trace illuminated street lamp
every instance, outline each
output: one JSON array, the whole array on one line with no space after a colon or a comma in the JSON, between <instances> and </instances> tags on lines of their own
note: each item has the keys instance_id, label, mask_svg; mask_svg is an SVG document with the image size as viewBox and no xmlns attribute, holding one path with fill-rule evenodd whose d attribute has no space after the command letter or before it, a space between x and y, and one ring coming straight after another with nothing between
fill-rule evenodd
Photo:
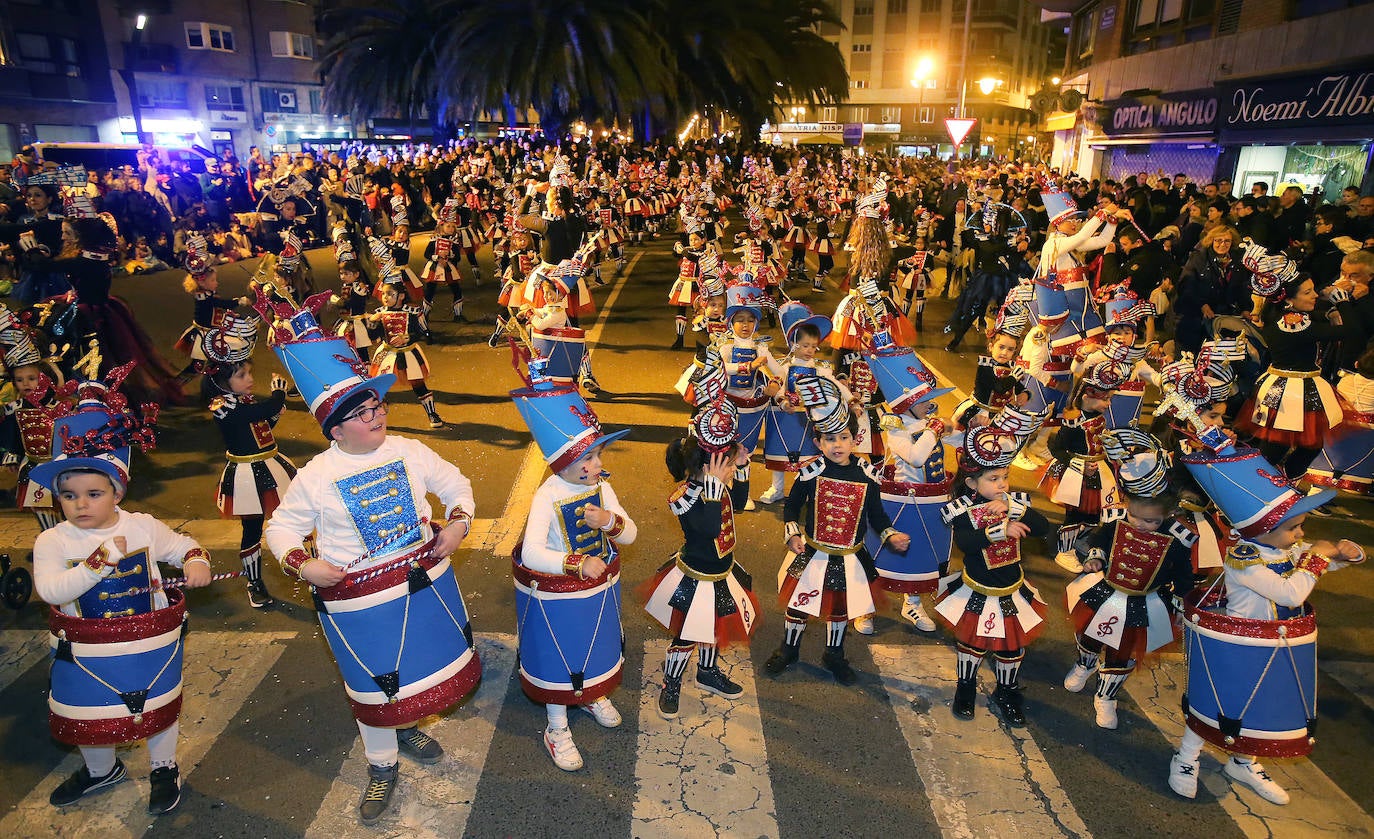
<instances>
[{"instance_id":1,"label":"illuminated street lamp","mask_svg":"<svg viewBox=\"0 0 1374 839\"><path fill-rule=\"evenodd\" d=\"M1003 85L1003 81L992 77L983 77L976 82L979 89L985 96L990 94L995 90Z\"/></svg>"},{"instance_id":2,"label":"illuminated street lamp","mask_svg":"<svg viewBox=\"0 0 1374 839\"><path fill-rule=\"evenodd\" d=\"M1053 76L1050 80L1051 85L1057 86L1061 84L1062 79L1058 76Z\"/></svg>"},{"instance_id":3,"label":"illuminated street lamp","mask_svg":"<svg viewBox=\"0 0 1374 839\"><path fill-rule=\"evenodd\" d=\"M934 61L929 55L922 55L917 60L911 83L918 91L918 101L915 121L919 127L923 122L921 118L924 97L925 81L933 75L934 69Z\"/></svg>"}]
</instances>

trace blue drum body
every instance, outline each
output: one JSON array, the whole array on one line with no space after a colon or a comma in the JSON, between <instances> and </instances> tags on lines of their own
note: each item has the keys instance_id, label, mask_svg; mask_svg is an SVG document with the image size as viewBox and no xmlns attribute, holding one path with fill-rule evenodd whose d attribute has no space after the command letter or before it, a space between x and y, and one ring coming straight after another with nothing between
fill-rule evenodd
<instances>
[{"instance_id":1,"label":"blue drum body","mask_svg":"<svg viewBox=\"0 0 1374 839\"><path fill-rule=\"evenodd\" d=\"M53 608L49 615L53 657L50 676L49 721L54 739L77 746L105 746L139 740L163 730L176 721L182 704L183 639L186 627L185 595L174 589L167 592L168 606L148 612L107 618L86 618L67 615Z\"/></svg>"},{"instance_id":2,"label":"blue drum body","mask_svg":"<svg viewBox=\"0 0 1374 839\"><path fill-rule=\"evenodd\" d=\"M583 705L610 694L620 683L624 661L620 603L620 560L612 559L603 577L585 580L570 576L545 574L527 568L520 562L518 550L513 565L517 618L520 680L525 693L534 701L548 704Z\"/></svg>"},{"instance_id":3,"label":"blue drum body","mask_svg":"<svg viewBox=\"0 0 1374 839\"><path fill-rule=\"evenodd\" d=\"M895 552L881 542L881 535L870 528L865 538L866 547L873 558L879 577L879 584L886 590L905 594L934 593L938 588L940 564L948 561L952 548L952 532L942 519L940 513L942 506L950 501L949 484L910 483L884 480L881 484L881 501L895 529L910 536L911 542L905 554Z\"/></svg>"},{"instance_id":4,"label":"blue drum body","mask_svg":"<svg viewBox=\"0 0 1374 839\"><path fill-rule=\"evenodd\" d=\"M1132 380L1124 383L1112 396L1108 408L1104 413L1107 429L1116 429L1128 427L1139 418L1144 395L1144 382Z\"/></svg>"},{"instance_id":5,"label":"blue drum body","mask_svg":"<svg viewBox=\"0 0 1374 839\"><path fill-rule=\"evenodd\" d=\"M571 382L577 378L585 355L585 331L579 328L564 327L544 330L536 330L531 333L532 343L541 356L548 360L547 375L556 381Z\"/></svg>"},{"instance_id":6,"label":"blue drum body","mask_svg":"<svg viewBox=\"0 0 1374 839\"><path fill-rule=\"evenodd\" d=\"M350 705L358 722L377 727L403 727L452 706L473 690L481 677L481 664L473 647L472 632L462 596L448 559L416 558L370 578L366 570L351 575L338 585L316 591L316 603L322 628L342 674Z\"/></svg>"},{"instance_id":7,"label":"blue drum body","mask_svg":"<svg viewBox=\"0 0 1374 839\"><path fill-rule=\"evenodd\" d=\"M1344 424L1328 435L1323 449L1305 473L1312 484L1360 495L1374 494L1374 415L1346 411Z\"/></svg>"},{"instance_id":8,"label":"blue drum body","mask_svg":"<svg viewBox=\"0 0 1374 839\"><path fill-rule=\"evenodd\" d=\"M773 471L798 472L803 464L821 455L812 437L812 430L805 412L787 412L770 406L766 413L764 440L765 465Z\"/></svg>"},{"instance_id":9,"label":"blue drum body","mask_svg":"<svg viewBox=\"0 0 1374 839\"><path fill-rule=\"evenodd\" d=\"M1185 597L1185 646L1188 668L1188 684L1184 702L1187 726L1210 743L1228 751L1255 757L1301 757L1310 754L1315 740L1317 663L1315 614L1308 605L1300 617L1271 621L1225 616L1200 589Z\"/></svg>"}]
</instances>

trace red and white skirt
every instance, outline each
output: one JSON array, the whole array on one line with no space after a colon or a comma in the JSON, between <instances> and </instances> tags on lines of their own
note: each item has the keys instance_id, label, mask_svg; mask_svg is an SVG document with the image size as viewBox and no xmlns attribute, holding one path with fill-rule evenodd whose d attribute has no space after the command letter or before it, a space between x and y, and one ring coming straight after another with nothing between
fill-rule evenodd
<instances>
[{"instance_id":1,"label":"red and white skirt","mask_svg":"<svg viewBox=\"0 0 1374 839\"><path fill-rule=\"evenodd\" d=\"M1331 384L1314 372L1291 372L1271 367L1260 379L1253 397L1245 403L1236 423L1237 431L1268 442L1304 448L1319 448L1324 444L1327 432L1340 426L1344 421L1344 411L1341 401Z\"/></svg>"},{"instance_id":2,"label":"red and white skirt","mask_svg":"<svg viewBox=\"0 0 1374 839\"><path fill-rule=\"evenodd\" d=\"M375 360L371 374L373 377L386 373L392 373L400 382L424 381L429 375L428 361L422 347L415 343L405 348L383 353L381 358Z\"/></svg>"},{"instance_id":3,"label":"red and white skirt","mask_svg":"<svg viewBox=\"0 0 1374 839\"><path fill-rule=\"evenodd\" d=\"M230 459L223 470L216 494L216 505L224 518L256 515L269 516L278 506L297 470L292 462L274 448L269 452L249 458Z\"/></svg>"},{"instance_id":4,"label":"red and white skirt","mask_svg":"<svg viewBox=\"0 0 1374 839\"><path fill-rule=\"evenodd\" d=\"M646 612L677 638L690 642L712 644L723 648L733 643L747 644L757 626L760 610L757 598L752 591L752 578L736 561L724 575L703 575L686 566L675 554L639 590Z\"/></svg>"},{"instance_id":5,"label":"red and white skirt","mask_svg":"<svg viewBox=\"0 0 1374 839\"><path fill-rule=\"evenodd\" d=\"M980 586L962 573L958 572L942 578L935 609L940 618L950 627L956 639L969 647L997 652L1011 652L1028 646L1043 630L1048 608L1036 589L1023 579L1020 584L1006 589L991 589Z\"/></svg>"},{"instance_id":6,"label":"red and white skirt","mask_svg":"<svg viewBox=\"0 0 1374 839\"><path fill-rule=\"evenodd\" d=\"M1125 657L1139 661L1147 654L1168 645L1176 639L1173 623L1162 593L1133 594L1120 591L1107 582L1101 571L1081 575L1066 587L1066 601L1075 632L1082 637L1097 641L1117 651L1117 657Z\"/></svg>"},{"instance_id":7,"label":"red and white skirt","mask_svg":"<svg viewBox=\"0 0 1374 839\"><path fill-rule=\"evenodd\" d=\"M779 570L779 603L781 608L831 620L846 620L874 613L876 609L875 596L880 596L876 570L871 568L871 563L863 563L856 553L834 555L810 547L807 552L799 555L788 551Z\"/></svg>"}]
</instances>

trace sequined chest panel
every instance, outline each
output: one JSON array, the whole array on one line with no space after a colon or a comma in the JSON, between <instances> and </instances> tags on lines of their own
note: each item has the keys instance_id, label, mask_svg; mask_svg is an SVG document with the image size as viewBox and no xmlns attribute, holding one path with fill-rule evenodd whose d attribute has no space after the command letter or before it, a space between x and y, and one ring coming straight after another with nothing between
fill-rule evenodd
<instances>
[{"instance_id":1,"label":"sequined chest panel","mask_svg":"<svg viewBox=\"0 0 1374 839\"><path fill-rule=\"evenodd\" d=\"M334 483L359 538L370 555L379 556L417 546L423 542L423 531L420 525L420 515L404 461L399 459L345 477Z\"/></svg>"},{"instance_id":2,"label":"sequined chest panel","mask_svg":"<svg viewBox=\"0 0 1374 839\"><path fill-rule=\"evenodd\" d=\"M1019 539L1006 538L988 545L983 551L984 562L990 570L1018 563L1022 560L1019 553ZM994 513L990 512L986 503L969 510L969 517L975 529L984 530L1005 522L1008 516L1005 511Z\"/></svg>"},{"instance_id":3,"label":"sequined chest panel","mask_svg":"<svg viewBox=\"0 0 1374 839\"><path fill-rule=\"evenodd\" d=\"M817 479L815 494L813 540L821 545L842 552L852 551L859 542L859 530L868 486L864 483L841 480L834 478L822 476Z\"/></svg>"},{"instance_id":4,"label":"sequined chest panel","mask_svg":"<svg viewBox=\"0 0 1374 839\"><path fill-rule=\"evenodd\" d=\"M76 600L76 607L79 616L87 618L113 618L147 613L154 610L150 565L147 548L124 555L114 570ZM70 563L74 566L83 562L83 558Z\"/></svg>"},{"instance_id":5,"label":"sequined chest panel","mask_svg":"<svg viewBox=\"0 0 1374 839\"><path fill-rule=\"evenodd\" d=\"M1107 582L1115 588L1130 593L1142 594L1149 591L1162 565L1172 539L1168 534L1141 531L1124 524L1118 524L1114 535L1105 576Z\"/></svg>"},{"instance_id":6,"label":"sequined chest panel","mask_svg":"<svg viewBox=\"0 0 1374 839\"><path fill-rule=\"evenodd\" d=\"M601 491L598 487L585 492L556 501L557 521L571 552L598 557L608 562L618 554L613 545L602 530L590 526L585 517L588 504L602 507Z\"/></svg>"}]
</instances>

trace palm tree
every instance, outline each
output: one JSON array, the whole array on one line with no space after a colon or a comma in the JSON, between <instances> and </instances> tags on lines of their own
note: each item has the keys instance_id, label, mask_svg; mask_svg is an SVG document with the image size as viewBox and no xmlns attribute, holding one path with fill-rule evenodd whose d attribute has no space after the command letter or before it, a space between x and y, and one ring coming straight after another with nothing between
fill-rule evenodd
<instances>
[{"instance_id":1,"label":"palm tree","mask_svg":"<svg viewBox=\"0 0 1374 839\"><path fill-rule=\"evenodd\" d=\"M633 114L645 103L659 100L672 83L672 64L662 37L650 27L646 14L620 0L520 0L498 3L470 0L454 22L441 69L441 94L463 110L511 111L522 106L538 110L541 124L556 135L571 117L597 118Z\"/></svg>"},{"instance_id":2,"label":"palm tree","mask_svg":"<svg viewBox=\"0 0 1374 839\"><path fill-rule=\"evenodd\" d=\"M323 53L321 68L327 102L340 111L377 115L394 114L414 122L425 115L437 126L450 115L439 95L439 67L446 54L460 0L347 0L322 15L322 30L330 35Z\"/></svg>"}]
</instances>

